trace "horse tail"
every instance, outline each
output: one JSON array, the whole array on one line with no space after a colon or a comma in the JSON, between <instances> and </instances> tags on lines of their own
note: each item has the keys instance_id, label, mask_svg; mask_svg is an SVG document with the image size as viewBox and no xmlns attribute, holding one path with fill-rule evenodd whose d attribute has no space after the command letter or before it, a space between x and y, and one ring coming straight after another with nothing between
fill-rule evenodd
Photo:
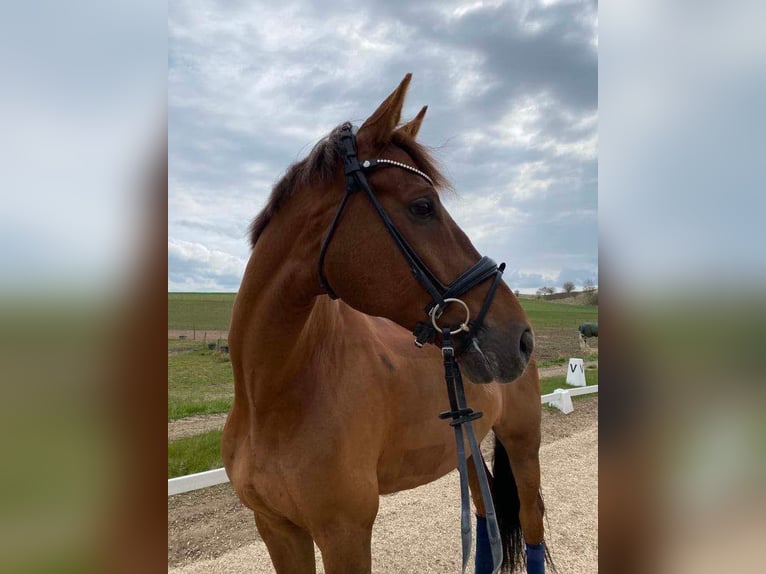
<instances>
[{"instance_id":1,"label":"horse tail","mask_svg":"<svg viewBox=\"0 0 766 574\"><path fill-rule=\"evenodd\" d=\"M517 486L508 455L503 445L496 435L495 440L493 469L492 494L503 550L502 572L507 573L513 572L524 559L524 547L519 514L520 510L520 501Z\"/></svg>"},{"instance_id":2,"label":"horse tail","mask_svg":"<svg viewBox=\"0 0 766 574\"><path fill-rule=\"evenodd\" d=\"M522 564L526 563L526 551L521 529L520 516L520 501L516 482L507 452L499 439L495 436L492 490L492 496L495 508L503 550L503 557L501 571L505 573L512 573ZM557 572L546 543L544 550L545 563L552 572ZM542 494L538 492L538 504L543 515L545 511Z\"/></svg>"}]
</instances>

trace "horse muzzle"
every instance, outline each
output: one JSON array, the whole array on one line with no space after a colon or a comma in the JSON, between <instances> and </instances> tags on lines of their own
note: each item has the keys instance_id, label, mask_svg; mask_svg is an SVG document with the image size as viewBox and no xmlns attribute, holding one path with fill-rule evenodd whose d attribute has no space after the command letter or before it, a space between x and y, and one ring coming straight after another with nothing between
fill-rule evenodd
<instances>
[{"instance_id":1,"label":"horse muzzle","mask_svg":"<svg viewBox=\"0 0 766 574\"><path fill-rule=\"evenodd\" d=\"M517 323L511 326L499 327L489 327L480 329L478 333L466 333L462 338L459 357L460 363L469 379L475 383L487 383L492 382L509 383L517 379L525 370L534 349L534 337L528 325L524 323Z\"/></svg>"}]
</instances>

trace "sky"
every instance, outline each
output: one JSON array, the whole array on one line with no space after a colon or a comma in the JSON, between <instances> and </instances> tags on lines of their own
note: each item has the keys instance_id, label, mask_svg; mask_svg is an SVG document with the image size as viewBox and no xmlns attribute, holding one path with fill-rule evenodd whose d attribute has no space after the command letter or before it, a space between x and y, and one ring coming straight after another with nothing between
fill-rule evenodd
<instances>
[{"instance_id":1,"label":"sky","mask_svg":"<svg viewBox=\"0 0 766 574\"><path fill-rule=\"evenodd\" d=\"M556 0L496 2L411 1L263 2L220 0L177 0L168 5L168 291L237 291L250 251L247 228L288 166L306 155L315 142L345 120L360 125L410 71L413 77L403 111L403 121L412 118L424 104L429 110L417 139L431 148L458 193L456 197L445 196L445 206L481 253L508 264L504 278L511 288L531 293L544 284L560 288L565 281L598 283L598 18L596 2Z\"/></svg>"}]
</instances>

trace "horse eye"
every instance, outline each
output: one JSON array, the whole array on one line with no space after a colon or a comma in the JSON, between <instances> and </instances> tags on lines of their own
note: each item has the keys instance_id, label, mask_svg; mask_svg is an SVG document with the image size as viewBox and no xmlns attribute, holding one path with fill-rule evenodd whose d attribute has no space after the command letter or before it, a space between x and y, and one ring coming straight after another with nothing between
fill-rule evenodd
<instances>
[{"instance_id":1,"label":"horse eye","mask_svg":"<svg viewBox=\"0 0 766 574\"><path fill-rule=\"evenodd\" d=\"M422 198L411 203L409 208L411 213L415 216L421 218L427 218L431 217L434 213L434 206L432 202L427 199Z\"/></svg>"}]
</instances>

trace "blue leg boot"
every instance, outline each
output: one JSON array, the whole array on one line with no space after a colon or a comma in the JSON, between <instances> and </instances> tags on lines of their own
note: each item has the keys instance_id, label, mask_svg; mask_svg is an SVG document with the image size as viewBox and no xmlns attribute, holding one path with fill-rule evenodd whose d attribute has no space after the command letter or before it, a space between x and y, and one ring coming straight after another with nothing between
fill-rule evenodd
<instances>
[{"instance_id":1,"label":"blue leg boot","mask_svg":"<svg viewBox=\"0 0 766 574\"><path fill-rule=\"evenodd\" d=\"M477 516L476 541L475 566L475 574L491 574L493 570L493 565L491 548L488 536L487 523L486 517Z\"/></svg>"},{"instance_id":2,"label":"blue leg boot","mask_svg":"<svg viewBox=\"0 0 766 574\"><path fill-rule=\"evenodd\" d=\"M545 574L545 550L544 542L535 545L531 544L526 544L527 568L527 574Z\"/></svg>"}]
</instances>

